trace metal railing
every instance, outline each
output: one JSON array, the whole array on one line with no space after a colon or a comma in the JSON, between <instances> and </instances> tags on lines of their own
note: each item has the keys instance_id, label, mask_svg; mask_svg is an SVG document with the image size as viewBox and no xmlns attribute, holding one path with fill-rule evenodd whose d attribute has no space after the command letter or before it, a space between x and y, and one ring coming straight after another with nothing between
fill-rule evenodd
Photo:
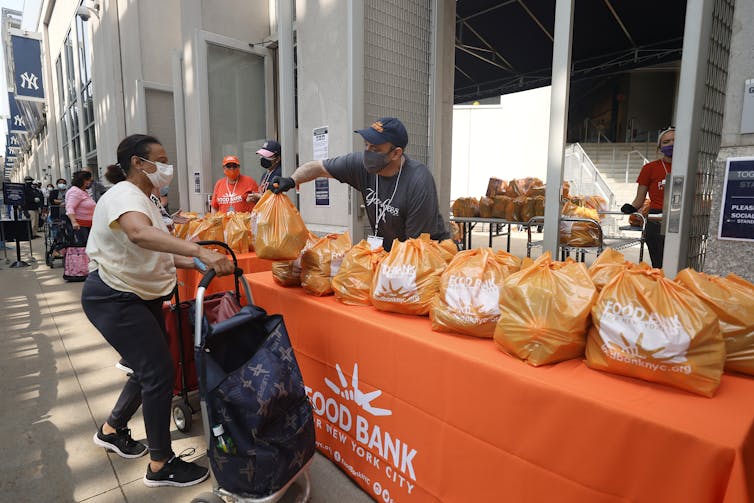
<instances>
[{"instance_id":1,"label":"metal railing","mask_svg":"<svg viewBox=\"0 0 754 503\"><path fill-rule=\"evenodd\" d=\"M626 162L625 179L625 183L629 183L629 174L631 154L635 154L640 156L643 161L643 166L650 162L640 151L636 150L630 150L626 155Z\"/></svg>"},{"instance_id":2,"label":"metal railing","mask_svg":"<svg viewBox=\"0 0 754 503\"><path fill-rule=\"evenodd\" d=\"M607 181L602 175L579 143L574 143L566 146L563 177L564 181L568 181L570 185L570 192L574 194L591 195L598 195L604 198L608 203L609 207L613 207L615 196Z\"/></svg>"}]
</instances>

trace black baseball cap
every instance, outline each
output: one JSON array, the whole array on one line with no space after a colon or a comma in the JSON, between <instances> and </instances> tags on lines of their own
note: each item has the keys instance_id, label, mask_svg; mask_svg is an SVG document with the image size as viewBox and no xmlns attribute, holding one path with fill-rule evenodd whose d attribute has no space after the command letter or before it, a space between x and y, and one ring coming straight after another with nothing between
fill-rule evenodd
<instances>
[{"instance_id":1,"label":"black baseball cap","mask_svg":"<svg viewBox=\"0 0 754 503\"><path fill-rule=\"evenodd\" d=\"M282 154L281 153L281 146L278 141L272 140L266 140L260 149L255 152L263 157L267 158Z\"/></svg>"},{"instance_id":2,"label":"black baseball cap","mask_svg":"<svg viewBox=\"0 0 754 503\"><path fill-rule=\"evenodd\" d=\"M359 133L368 143L377 145L389 143L397 147L405 148L408 143L408 135L405 127L399 119L392 117L385 117L374 122L367 128L354 131L355 133Z\"/></svg>"}]
</instances>

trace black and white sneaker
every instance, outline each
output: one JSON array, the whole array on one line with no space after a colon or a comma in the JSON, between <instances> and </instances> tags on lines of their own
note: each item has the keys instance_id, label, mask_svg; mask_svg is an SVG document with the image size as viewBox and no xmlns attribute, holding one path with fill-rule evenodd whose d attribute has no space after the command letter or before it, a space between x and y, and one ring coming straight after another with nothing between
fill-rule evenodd
<instances>
[{"instance_id":1,"label":"black and white sneaker","mask_svg":"<svg viewBox=\"0 0 754 503\"><path fill-rule=\"evenodd\" d=\"M94 434L93 440L95 444L113 452L124 458L137 458L146 454L148 450L145 445L133 439L129 428L122 428L111 434L104 434L101 426L98 431Z\"/></svg>"},{"instance_id":2,"label":"black and white sneaker","mask_svg":"<svg viewBox=\"0 0 754 503\"><path fill-rule=\"evenodd\" d=\"M149 487L171 486L180 487L184 487L194 485L200 483L208 478L209 474L209 469L194 463L183 461L180 456L172 456L159 471L153 472L150 465L148 463L147 472L143 480L145 485Z\"/></svg>"},{"instance_id":3,"label":"black and white sneaker","mask_svg":"<svg viewBox=\"0 0 754 503\"><path fill-rule=\"evenodd\" d=\"M128 364L125 359L121 358L115 365L116 368L124 372L129 376L133 374L133 371Z\"/></svg>"}]
</instances>

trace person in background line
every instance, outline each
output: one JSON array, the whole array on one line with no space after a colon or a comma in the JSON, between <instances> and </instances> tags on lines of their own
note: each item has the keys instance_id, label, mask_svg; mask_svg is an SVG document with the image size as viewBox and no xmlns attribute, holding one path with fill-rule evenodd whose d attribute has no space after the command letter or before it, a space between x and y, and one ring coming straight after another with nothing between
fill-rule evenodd
<instances>
[{"instance_id":1,"label":"person in background line","mask_svg":"<svg viewBox=\"0 0 754 503\"><path fill-rule=\"evenodd\" d=\"M85 171L78 171L73 174L71 187L67 192L65 202L65 213L72 225L74 238L76 242L83 245L86 241L92 224L92 219L96 203L86 191L91 183L91 174Z\"/></svg>"},{"instance_id":2,"label":"person in background line","mask_svg":"<svg viewBox=\"0 0 754 503\"><path fill-rule=\"evenodd\" d=\"M31 225L31 239L38 238L39 224L39 211L43 204L44 198L43 194L35 186L34 179L30 176L27 175L24 180L25 205L23 209L26 215L30 219Z\"/></svg>"},{"instance_id":3,"label":"person in background line","mask_svg":"<svg viewBox=\"0 0 754 503\"><path fill-rule=\"evenodd\" d=\"M49 215L50 220L53 221L60 218L60 208L64 203L65 194L68 188L67 181L61 178L56 181L56 186L50 192L48 197Z\"/></svg>"},{"instance_id":4,"label":"person in background line","mask_svg":"<svg viewBox=\"0 0 754 503\"><path fill-rule=\"evenodd\" d=\"M49 205L49 195L52 190L54 190L54 186L50 183L49 183L42 189L43 197L44 195L44 200L46 205Z\"/></svg>"},{"instance_id":5,"label":"person in background line","mask_svg":"<svg viewBox=\"0 0 754 503\"><path fill-rule=\"evenodd\" d=\"M121 172L109 180L115 183L101 198L95 210L92 228L86 251L90 258L90 272L82 290L82 307L90 321L133 370L108 418L98 429L93 438L94 443L125 458L137 458L149 452L150 458L143 481L148 487L169 486L189 486L205 480L209 474L208 469L175 456L171 446L170 415L174 369L165 333L162 303L171 297L176 284L176 267L195 269L194 256L222 276L234 271L233 263L225 256L195 243L179 239L169 234L158 210L149 197L153 191L169 185L173 175L164 147L152 136L136 134L126 138L119 144L117 152L118 165L108 167L108 175ZM133 439L127 424L139 407L143 406L143 416L149 448Z\"/></svg>"},{"instance_id":6,"label":"person in background line","mask_svg":"<svg viewBox=\"0 0 754 503\"><path fill-rule=\"evenodd\" d=\"M236 156L231 155L225 156L222 162L225 176L217 181L214 188L211 201L212 213L219 212L223 213L234 212L250 212L253 208L256 202L253 198L253 194L258 192L259 188L255 180L248 176L240 174L240 162Z\"/></svg>"},{"instance_id":7,"label":"person in background line","mask_svg":"<svg viewBox=\"0 0 754 503\"><path fill-rule=\"evenodd\" d=\"M266 140L261 148L255 152L260 156L260 165L265 171L260 179L259 192L252 194L252 198L254 202L258 201L268 188L272 179L282 176L281 155L281 146L276 140Z\"/></svg>"},{"instance_id":8,"label":"person in background line","mask_svg":"<svg viewBox=\"0 0 754 503\"><path fill-rule=\"evenodd\" d=\"M650 197L649 216L645 226L645 238L653 268L662 268L664 249L664 237L661 233L661 221L650 218L653 214L657 215L663 213L664 192L667 175L671 174L675 129L671 126L660 133L657 143L657 148L660 158L644 165L637 179L638 186L636 196L632 203L623 204L621 211L625 214L635 213L642 206L647 195Z\"/></svg>"},{"instance_id":9,"label":"person in background line","mask_svg":"<svg viewBox=\"0 0 754 503\"><path fill-rule=\"evenodd\" d=\"M97 202L106 191L107 187L103 183L99 181L99 177L98 168L90 166L85 166L82 170L91 174L91 183L87 191L94 201Z\"/></svg>"},{"instance_id":10,"label":"person in background line","mask_svg":"<svg viewBox=\"0 0 754 503\"><path fill-rule=\"evenodd\" d=\"M374 122L367 128L357 131L365 140L365 150L322 161L310 161L297 168L290 178L284 177L274 177L272 191L278 193L289 190L300 184L322 177L334 178L361 191L373 234L368 238L373 248L381 244L387 252L391 249L394 239L401 241L418 237L423 233L429 233L432 239L439 241L448 239L449 235L440 212L434 179L427 166L404 155L409 138L405 127L398 118L386 117Z\"/></svg>"}]
</instances>

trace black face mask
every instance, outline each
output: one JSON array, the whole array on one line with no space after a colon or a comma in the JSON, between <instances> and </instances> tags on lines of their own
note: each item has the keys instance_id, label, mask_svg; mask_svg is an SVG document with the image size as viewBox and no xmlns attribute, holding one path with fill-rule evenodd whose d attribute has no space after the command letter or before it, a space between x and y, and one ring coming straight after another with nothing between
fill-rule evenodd
<instances>
[{"instance_id":1,"label":"black face mask","mask_svg":"<svg viewBox=\"0 0 754 503\"><path fill-rule=\"evenodd\" d=\"M260 158L260 164L262 168L267 169L271 168L273 165L273 161L267 158L262 157L264 158Z\"/></svg>"}]
</instances>

